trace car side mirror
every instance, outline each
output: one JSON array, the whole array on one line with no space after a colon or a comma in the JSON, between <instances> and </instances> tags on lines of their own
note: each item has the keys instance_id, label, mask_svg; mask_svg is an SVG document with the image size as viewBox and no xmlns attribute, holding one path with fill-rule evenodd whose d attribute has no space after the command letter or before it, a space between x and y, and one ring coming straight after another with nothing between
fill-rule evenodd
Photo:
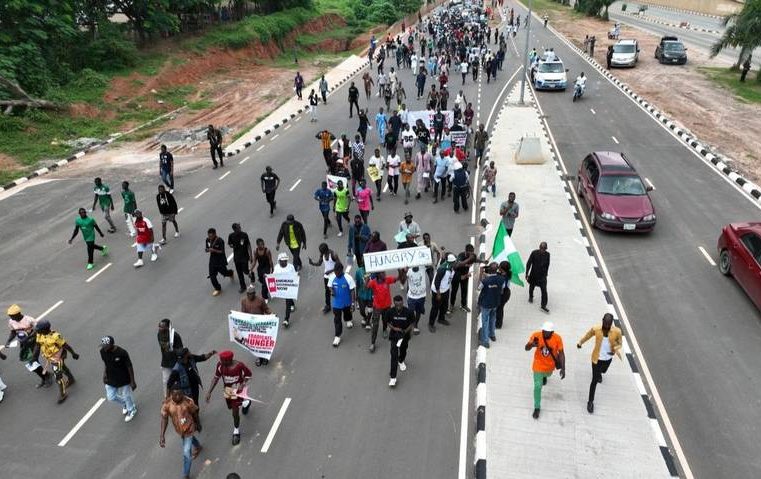
<instances>
[{"instance_id":1,"label":"car side mirror","mask_svg":"<svg viewBox=\"0 0 761 479\"><path fill-rule=\"evenodd\" d=\"M569 73L569 69L565 69L566 74L568 71Z\"/></svg>"},{"instance_id":2,"label":"car side mirror","mask_svg":"<svg viewBox=\"0 0 761 479\"><path fill-rule=\"evenodd\" d=\"M636 52L639 53L640 51L639 47L638 49L637 47Z\"/></svg>"},{"instance_id":3,"label":"car side mirror","mask_svg":"<svg viewBox=\"0 0 761 479\"><path fill-rule=\"evenodd\" d=\"M648 185L646 187L646 191L649 192L653 191L653 187Z\"/></svg>"},{"instance_id":4,"label":"car side mirror","mask_svg":"<svg viewBox=\"0 0 761 479\"><path fill-rule=\"evenodd\" d=\"M685 51L687 51L689 49L685 47L684 50Z\"/></svg>"}]
</instances>

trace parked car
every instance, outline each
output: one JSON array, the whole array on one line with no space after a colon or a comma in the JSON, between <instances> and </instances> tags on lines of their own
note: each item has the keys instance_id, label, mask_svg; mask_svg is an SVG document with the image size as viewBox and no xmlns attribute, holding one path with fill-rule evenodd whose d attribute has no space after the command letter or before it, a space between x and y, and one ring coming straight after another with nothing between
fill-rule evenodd
<instances>
[{"instance_id":1,"label":"parked car","mask_svg":"<svg viewBox=\"0 0 761 479\"><path fill-rule=\"evenodd\" d=\"M577 192L589 209L589 221L593 228L610 231L639 232L650 232L655 228L656 217L653 205L649 196L652 186L646 186L634 168L622 153L606 151L599 151L588 154L579 166Z\"/></svg>"},{"instance_id":2,"label":"parked car","mask_svg":"<svg viewBox=\"0 0 761 479\"><path fill-rule=\"evenodd\" d=\"M676 36L663 36L656 48L655 53L655 58L659 60L660 63L673 64L685 64L687 61L687 56L686 49L682 43Z\"/></svg>"},{"instance_id":3,"label":"parked car","mask_svg":"<svg viewBox=\"0 0 761 479\"><path fill-rule=\"evenodd\" d=\"M761 309L761 222L748 222L746 223L735 223L724 226L718 240L717 248L719 255L719 269L725 275L734 277L735 279L757 307Z\"/></svg>"},{"instance_id":4,"label":"parked car","mask_svg":"<svg viewBox=\"0 0 761 479\"><path fill-rule=\"evenodd\" d=\"M634 67L637 63L640 50L638 42L636 39L624 39L616 42L613 46L613 54L611 60L611 67Z\"/></svg>"}]
</instances>

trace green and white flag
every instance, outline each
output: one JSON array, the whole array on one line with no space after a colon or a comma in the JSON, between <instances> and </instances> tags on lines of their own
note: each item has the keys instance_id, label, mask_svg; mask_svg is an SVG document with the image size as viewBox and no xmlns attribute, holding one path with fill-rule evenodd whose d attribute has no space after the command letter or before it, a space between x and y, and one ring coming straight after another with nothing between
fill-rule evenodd
<instances>
[{"instance_id":1,"label":"green and white flag","mask_svg":"<svg viewBox=\"0 0 761 479\"><path fill-rule=\"evenodd\" d=\"M509 235L502 221L498 221L499 226L494 241L492 251L492 261L499 263L506 260L510 263L512 275L510 281L520 286L525 286L519 277L525 270L524 264Z\"/></svg>"}]
</instances>

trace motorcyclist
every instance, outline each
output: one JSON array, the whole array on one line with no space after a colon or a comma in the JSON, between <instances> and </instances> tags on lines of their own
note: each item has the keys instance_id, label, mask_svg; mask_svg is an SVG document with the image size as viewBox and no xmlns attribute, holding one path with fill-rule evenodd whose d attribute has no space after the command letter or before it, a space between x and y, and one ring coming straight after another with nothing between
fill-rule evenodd
<instances>
[{"instance_id":1,"label":"motorcyclist","mask_svg":"<svg viewBox=\"0 0 761 479\"><path fill-rule=\"evenodd\" d=\"M584 93L587 79L584 73L585 72L581 72L575 81L575 96L580 97Z\"/></svg>"}]
</instances>

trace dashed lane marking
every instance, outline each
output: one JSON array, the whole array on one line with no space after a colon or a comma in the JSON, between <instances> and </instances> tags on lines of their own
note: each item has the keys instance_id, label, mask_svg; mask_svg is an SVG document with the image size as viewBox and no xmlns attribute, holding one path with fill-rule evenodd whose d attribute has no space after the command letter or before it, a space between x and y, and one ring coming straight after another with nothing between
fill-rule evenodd
<instances>
[{"instance_id":1,"label":"dashed lane marking","mask_svg":"<svg viewBox=\"0 0 761 479\"><path fill-rule=\"evenodd\" d=\"M612 140L617 144L619 144L619 143L618 139L614 136L611 136Z\"/></svg>"},{"instance_id":2,"label":"dashed lane marking","mask_svg":"<svg viewBox=\"0 0 761 479\"><path fill-rule=\"evenodd\" d=\"M300 183L302 181L300 177L293 185L289 190L289 191L293 191Z\"/></svg>"},{"instance_id":3,"label":"dashed lane marking","mask_svg":"<svg viewBox=\"0 0 761 479\"><path fill-rule=\"evenodd\" d=\"M596 115L596 111L592 108L590 108L591 113L594 115Z\"/></svg>"},{"instance_id":4,"label":"dashed lane marking","mask_svg":"<svg viewBox=\"0 0 761 479\"><path fill-rule=\"evenodd\" d=\"M109 262L100 269L86 280L86 284L91 282L112 265L113 264Z\"/></svg>"},{"instance_id":5,"label":"dashed lane marking","mask_svg":"<svg viewBox=\"0 0 761 479\"><path fill-rule=\"evenodd\" d=\"M101 397L80 420L58 444L59 447L64 447L78 431L89 419L105 401L105 398Z\"/></svg>"},{"instance_id":6,"label":"dashed lane marking","mask_svg":"<svg viewBox=\"0 0 761 479\"><path fill-rule=\"evenodd\" d=\"M64 302L63 300L59 300L59 301L45 311L37 317L37 321L41 320L42 319L53 311L60 306Z\"/></svg>"},{"instance_id":7,"label":"dashed lane marking","mask_svg":"<svg viewBox=\"0 0 761 479\"><path fill-rule=\"evenodd\" d=\"M198 199L199 198L209 190L209 188L206 188L203 190L194 197L196 199Z\"/></svg>"},{"instance_id":8,"label":"dashed lane marking","mask_svg":"<svg viewBox=\"0 0 761 479\"><path fill-rule=\"evenodd\" d=\"M228 176L231 172L232 171L229 171L227 172L217 179L221 181L222 180Z\"/></svg>"},{"instance_id":9,"label":"dashed lane marking","mask_svg":"<svg viewBox=\"0 0 761 479\"><path fill-rule=\"evenodd\" d=\"M703 255L706 259L710 265L715 267L716 265L715 261L713 259L705 249L704 247L700 246L698 248L699 250Z\"/></svg>"},{"instance_id":10,"label":"dashed lane marking","mask_svg":"<svg viewBox=\"0 0 761 479\"><path fill-rule=\"evenodd\" d=\"M270 137L270 141L274 141L275 139L279 137L279 134L274 135L271 139Z\"/></svg>"},{"instance_id":11,"label":"dashed lane marking","mask_svg":"<svg viewBox=\"0 0 761 479\"><path fill-rule=\"evenodd\" d=\"M246 157L239 162L240 165L241 163L241 165L245 163L250 157L248 156Z\"/></svg>"},{"instance_id":12,"label":"dashed lane marking","mask_svg":"<svg viewBox=\"0 0 761 479\"><path fill-rule=\"evenodd\" d=\"M257 152L262 150L265 146L266 145L263 145L259 146L256 150Z\"/></svg>"},{"instance_id":13,"label":"dashed lane marking","mask_svg":"<svg viewBox=\"0 0 761 479\"><path fill-rule=\"evenodd\" d=\"M260 451L262 453L267 453L269 449L277 431L290 404L292 398L285 398L285 399L279 411L263 445Z\"/></svg>"}]
</instances>

